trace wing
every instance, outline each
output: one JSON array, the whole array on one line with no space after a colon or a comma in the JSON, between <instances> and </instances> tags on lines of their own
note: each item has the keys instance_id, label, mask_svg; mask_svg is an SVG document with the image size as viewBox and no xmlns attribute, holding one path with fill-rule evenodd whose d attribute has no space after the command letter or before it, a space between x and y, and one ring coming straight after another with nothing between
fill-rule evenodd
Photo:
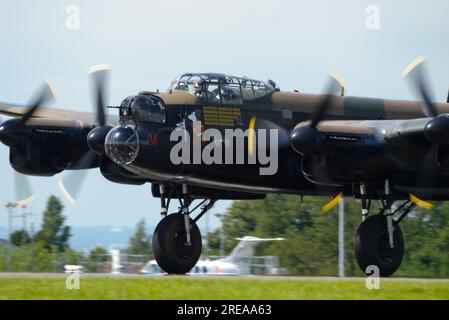
<instances>
[{"instance_id":1,"label":"wing","mask_svg":"<svg viewBox=\"0 0 449 320\"><path fill-rule=\"evenodd\" d=\"M58 119L63 120L79 120L86 126L94 126L96 118L95 113L91 112L86 112L74 111L63 109L40 107L33 115L33 117L38 118ZM20 105L0 102L0 114L12 117L20 117L24 115L31 107ZM118 116L108 115L107 118L109 124L113 125L118 123Z\"/></svg>"}]
</instances>

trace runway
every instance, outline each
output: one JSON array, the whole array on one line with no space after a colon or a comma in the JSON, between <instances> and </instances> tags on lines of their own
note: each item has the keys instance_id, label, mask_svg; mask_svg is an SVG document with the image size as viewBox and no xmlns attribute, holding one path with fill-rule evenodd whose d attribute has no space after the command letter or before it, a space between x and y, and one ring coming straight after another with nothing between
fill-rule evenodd
<instances>
[{"instance_id":1,"label":"runway","mask_svg":"<svg viewBox=\"0 0 449 320\"><path fill-rule=\"evenodd\" d=\"M323 282L339 282L352 281L356 282L361 281L365 282L367 278L361 277L328 277L294 276L271 276L249 275L175 275L160 274L156 275L140 274L127 274L123 273L119 274L105 273L81 273L81 278L106 278L129 279L193 279L205 279L210 280L210 279L233 280L239 279L254 280L279 281L303 281L307 282L312 281ZM2 272L0 275L0 279L5 278L33 278L37 279L54 278L65 278L68 276L64 273L38 273L22 272L14 273ZM396 282L404 282L447 283L449 284L449 279L414 278L408 278L393 277L389 278L381 278L381 281Z\"/></svg>"}]
</instances>

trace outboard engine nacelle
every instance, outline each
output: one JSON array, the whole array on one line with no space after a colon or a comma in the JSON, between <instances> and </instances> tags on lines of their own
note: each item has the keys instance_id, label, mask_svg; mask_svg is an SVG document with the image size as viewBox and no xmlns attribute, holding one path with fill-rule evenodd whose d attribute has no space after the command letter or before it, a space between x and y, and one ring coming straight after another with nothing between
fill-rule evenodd
<instances>
[{"instance_id":1,"label":"outboard engine nacelle","mask_svg":"<svg viewBox=\"0 0 449 320\"><path fill-rule=\"evenodd\" d=\"M42 176L51 176L64 170L72 167L77 161L81 157L89 150L86 141L86 137L90 128L84 128L80 121L55 119L34 118L27 120L26 124L22 124L18 118L8 120L1 124L0 129L0 141L10 148L10 162L12 167L17 171L24 174Z\"/></svg>"}]
</instances>

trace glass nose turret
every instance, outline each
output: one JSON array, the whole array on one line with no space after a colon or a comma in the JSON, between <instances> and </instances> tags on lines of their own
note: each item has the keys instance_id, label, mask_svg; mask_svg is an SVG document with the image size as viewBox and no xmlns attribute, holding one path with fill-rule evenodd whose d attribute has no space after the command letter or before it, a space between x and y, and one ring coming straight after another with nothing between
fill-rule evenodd
<instances>
[{"instance_id":1,"label":"glass nose turret","mask_svg":"<svg viewBox=\"0 0 449 320\"><path fill-rule=\"evenodd\" d=\"M138 134L135 129L131 126L125 126L121 125L112 129L107 135L105 139L105 148L106 154L111 160L120 165L124 165L132 163L136 158L138 154L139 150L139 139Z\"/></svg>"}]
</instances>

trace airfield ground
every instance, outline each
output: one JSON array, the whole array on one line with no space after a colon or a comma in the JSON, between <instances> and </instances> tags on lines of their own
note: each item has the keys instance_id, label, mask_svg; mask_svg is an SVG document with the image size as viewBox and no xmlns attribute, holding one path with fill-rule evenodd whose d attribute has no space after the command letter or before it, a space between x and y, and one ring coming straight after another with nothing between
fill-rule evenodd
<instances>
[{"instance_id":1,"label":"airfield ground","mask_svg":"<svg viewBox=\"0 0 449 320\"><path fill-rule=\"evenodd\" d=\"M365 286L365 279L359 278L348 278L344 279L334 278L266 277L227 277L163 276L159 277L139 276L104 276L81 274L80 290L67 290L65 274L0 274L0 299L142 299L275 299L449 299L449 280L401 279L381 279L380 290L368 290Z\"/></svg>"}]
</instances>

